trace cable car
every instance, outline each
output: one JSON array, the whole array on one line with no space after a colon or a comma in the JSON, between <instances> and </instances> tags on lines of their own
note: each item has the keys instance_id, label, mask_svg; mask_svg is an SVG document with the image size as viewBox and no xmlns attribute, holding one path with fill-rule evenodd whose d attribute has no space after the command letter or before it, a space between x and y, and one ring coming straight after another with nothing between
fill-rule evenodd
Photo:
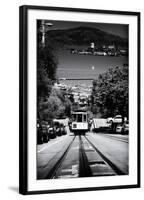
<instances>
[{"instance_id":1,"label":"cable car","mask_svg":"<svg viewBox=\"0 0 144 200\"><path fill-rule=\"evenodd\" d=\"M76 112L72 112L71 115L71 120L70 129L73 133L74 131L75 136L77 133L77 135L81 134L85 134L89 129L88 117L88 113L85 111L74 111Z\"/></svg>"}]
</instances>

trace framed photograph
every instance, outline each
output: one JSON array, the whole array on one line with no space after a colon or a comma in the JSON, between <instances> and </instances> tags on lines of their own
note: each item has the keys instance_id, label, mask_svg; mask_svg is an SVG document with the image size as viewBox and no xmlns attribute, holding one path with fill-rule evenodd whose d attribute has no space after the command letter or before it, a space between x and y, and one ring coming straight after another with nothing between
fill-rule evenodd
<instances>
[{"instance_id":1,"label":"framed photograph","mask_svg":"<svg viewBox=\"0 0 144 200\"><path fill-rule=\"evenodd\" d=\"M19 190L21 194L31 194L84 191L110 189L133 188L140 187L140 12L134 12L84 9L72 8L33 6L26 5L20 7L20 120L19 143L19 161L20 169Z\"/></svg>"}]
</instances>

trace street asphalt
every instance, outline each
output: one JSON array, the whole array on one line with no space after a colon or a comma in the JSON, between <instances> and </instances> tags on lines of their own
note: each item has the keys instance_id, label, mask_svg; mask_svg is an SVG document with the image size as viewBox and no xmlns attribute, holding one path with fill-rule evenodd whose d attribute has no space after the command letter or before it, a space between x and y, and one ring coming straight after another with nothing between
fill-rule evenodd
<instances>
[{"instance_id":1,"label":"street asphalt","mask_svg":"<svg viewBox=\"0 0 144 200\"><path fill-rule=\"evenodd\" d=\"M79 152L80 146L79 135L75 138L74 134L68 132L68 134L51 140L47 143L41 145L37 145L37 179L46 179L50 177L48 175L62 156L70 144L72 144L62 163L56 171L53 178L74 178L79 176ZM120 170L125 174L128 174L129 168L129 151L128 153L129 147L129 136L127 135L116 134L100 133L87 132L86 135L87 139L106 157ZM86 153L87 158L89 163L91 163L92 176L99 176L108 174L109 175L116 175L114 171L104 162L102 160L99 155L95 151L91 145L83 138L83 147Z\"/></svg>"}]
</instances>

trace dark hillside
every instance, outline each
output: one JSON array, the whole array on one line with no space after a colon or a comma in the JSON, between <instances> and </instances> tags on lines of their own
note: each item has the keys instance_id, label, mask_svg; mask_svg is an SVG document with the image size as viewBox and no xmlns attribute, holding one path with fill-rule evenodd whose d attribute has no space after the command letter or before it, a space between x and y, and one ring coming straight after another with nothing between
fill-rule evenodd
<instances>
[{"instance_id":1,"label":"dark hillside","mask_svg":"<svg viewBox=\"0 0 144 200\"><path fill-rule=\"evenodd\" d=\"M128 43L127 39L122 38L119 36L118 36L108 33L96 28L83 26L81 26L79 27L74 28L70 29L56 30L51 30L46 33L47 42L49 41L56 47L76 45L80 46L83 45L88 45L92 42L95 42L96 45L104 45L102 44L108 45L113 44L113 43L118 46L124 47L126 48L128 44Z\"/></svg>"}]
</instances>

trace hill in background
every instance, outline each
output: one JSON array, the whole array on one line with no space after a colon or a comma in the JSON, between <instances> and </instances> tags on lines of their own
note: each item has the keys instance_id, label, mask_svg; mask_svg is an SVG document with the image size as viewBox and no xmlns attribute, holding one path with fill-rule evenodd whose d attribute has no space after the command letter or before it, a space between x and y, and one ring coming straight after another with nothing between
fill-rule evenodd
<instances>
[{"instance_id":1,"label":"hill in background","mask_svg":"<svg viewBox=\"0 0 144 200\"><path fill-rule=\"evenodd\" d=\"M117 46L127 48L128 46L128 40L119 36L115 35L109 33L96 28L84 26L82 26L78 27L69 29L65 29L61 30L62 29L56 30L51 30L46 33L46 42L48 45L49 41L53 46L55 48L63 47L78 46L89 46L90 43L93 42L97 45L95 46L109 45L114 44Z\"/></svg>"}]
</instances>

